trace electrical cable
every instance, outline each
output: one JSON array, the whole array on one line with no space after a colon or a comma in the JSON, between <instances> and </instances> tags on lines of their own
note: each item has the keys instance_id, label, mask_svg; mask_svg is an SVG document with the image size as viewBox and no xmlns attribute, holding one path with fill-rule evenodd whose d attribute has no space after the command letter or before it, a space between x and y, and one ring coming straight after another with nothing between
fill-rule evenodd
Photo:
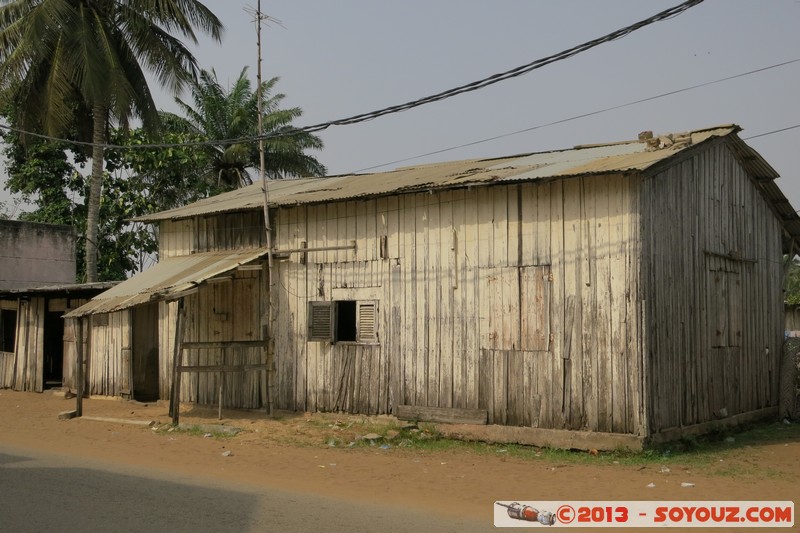
<instances>
[{"instance_id":1,"label":"electrical cable","mask_svg":"<svg viewBox=\"0 0 800 533\"><path fill-rule=\"evenodd\" d=\"M748 137L744 137L743 140L749 140L767 136L787 131L798 128L800 128L800 124L790 126L779 129L774 130L759 134L753 135Z\"/></svg>"},{"instance_id":2,"label":"electrical cable","mask_svg":"<svg viewBox=\"0 0 800 533\"><path fill-rule=\"evenodd\" d=\"M454 150L508 137L588 117L674 95L700 88L724 82L800 62L800 57L790 60L745 72L671 91L594 111L583 113L566 118L478 140L429 152L359 169L351 173L357 173L372 170ZM743 138L744 141L758 136ZM778 131L759 135L760 136L767 135Z\"/></svg>"},{"instance_id":3,"label":"electrical cable","mask_svg":"<svg viewBox=\"0 0 800 533\"><path fill-rule=\"evenodd\" d=\"M290 136L302 133L312 133L324 130L332 126L350 125L371 120L386 115L409 110L426 104L443 100L464 93L478 90L511 78L517 77L548 65L571 57L610 41L617 40L633 32L656 22L672 18L703 2L703 0L687 0L685 2L601 37L560 52L485 78L422 98L370 112L299 128L293 128L286 131L233 139L225 139L179 143L162 143L142 144L129 146L109 144L99 144L102 148L122 150L165 148L184 146L225 145L256 142L273 138ZM95 143L70 140L25 131L0 124L0 128L39 138L67 143L78 146L95 146Z\"/></svg>"}]
</instances>

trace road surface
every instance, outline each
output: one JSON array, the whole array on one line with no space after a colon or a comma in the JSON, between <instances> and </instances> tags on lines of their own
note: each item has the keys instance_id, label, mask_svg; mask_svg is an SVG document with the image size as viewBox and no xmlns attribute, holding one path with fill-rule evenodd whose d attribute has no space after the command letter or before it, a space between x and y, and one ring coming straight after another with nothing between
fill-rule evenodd
<instances>
[{"instance_id":1,"label":"road surface","mask_svg":"<svg viewBox=\"0 0 800 533\"><path fill-rule=\"evenodd\" d=\"M195 478L173 473L130 468L126 466L46 453L26 451L0 444L0 530L19 532L59 531L108 532L261 532L270 531L291 532L312 531L385 532L488 531L494 529L491 524L479 524L466 520L460 521L389 506L363 505L313 495L222 483L210 478Z\"/></svg>"}]
</instances>

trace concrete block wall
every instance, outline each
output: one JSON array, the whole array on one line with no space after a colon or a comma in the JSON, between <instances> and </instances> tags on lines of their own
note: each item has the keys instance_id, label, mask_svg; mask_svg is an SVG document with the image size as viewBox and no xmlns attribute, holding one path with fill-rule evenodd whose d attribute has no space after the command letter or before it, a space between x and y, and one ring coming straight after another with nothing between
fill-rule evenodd
<instances>
[{"instance_id":1,"label":"concrete block wall","mask_svg":"<svg viewBox=\"0 0 800 533\"><path fill-rule=\"evenodd\" d=\"M52 284L74 283L76 274L76 261L75 257L76 233L72 226L47 224L9 220L0 220L0 290L36 287Z\"/></svg>"}]
</instances>

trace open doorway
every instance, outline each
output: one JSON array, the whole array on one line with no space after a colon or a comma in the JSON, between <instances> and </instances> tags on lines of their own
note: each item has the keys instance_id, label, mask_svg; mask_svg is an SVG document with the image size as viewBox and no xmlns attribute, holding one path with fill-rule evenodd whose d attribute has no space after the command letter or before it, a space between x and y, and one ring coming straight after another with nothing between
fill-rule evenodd
<instances>
[{"instance_id":1,"label":"open doorway","mask_svg":"<svg viewBox=\"0 0 800 533\"><path fill-rule=\"evenodd\" d=\"M64 330L64 321L62 318L63 312L59 311L50 311L45 313L45 318L43 342L43 389L60 388L63 384L63 376L64 354L63 346Z\"/></svg>"},{"instance_id":2,"label":"open doorway","mask_svg":"<svg viewBox=\"0 0 800 533\"><path fill-rule=\"evenodd\" d=\"M158 334L158 318L159 314L158 303L150 303L134 307L132 312L133 344L132 348L133 362L133 399L145 402L158 400L159 396Z\"/></svg>"}]
</instances>

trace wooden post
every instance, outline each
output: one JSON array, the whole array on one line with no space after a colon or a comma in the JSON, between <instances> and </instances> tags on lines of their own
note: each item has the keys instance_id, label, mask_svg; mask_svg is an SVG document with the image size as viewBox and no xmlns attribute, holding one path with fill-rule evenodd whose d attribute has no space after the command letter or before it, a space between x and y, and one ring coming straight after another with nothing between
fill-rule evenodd
<instances>
[{"instance_id":1,"label":"wooden post","mask_svg":"<svg viewBox=\"0 0 800 533\"><path fill-rule=\"evenodd\" d=\"M84 381L83 348L83 318L80 317L75 320L76 352L76 417L82 417L82 401L84 393Z\"/></svg>"},{"instance_id":2,"label":"wooden post","mask_svg":"<svg viewBox=\"0 0 800 533\"><path fill-rule=\"evenodd\" d=\"M178 425L179 421L180 399L180 378L181 376L180 367L182 360L182 349L183 333L185 314L184 299L182 296L178 301L178 307L176 323L175 341L173 355L173 369L172 384L170 398L170 408L169 413L172 417L173 424Z\"/></svg>"},{"instance_id":3,"label":"wooden post","mask_svg":"<svg viewBox=\"0 0 800 533\"><path fill-rule=\"evenodd\" d=\"M224 379L224 373L220 373L221 379L220 378L219 390L219 394L218 392L219 398L218 417L218 421L222 419L221 413L222 414L223 393Z\"/></svg>"}]
</instances>

